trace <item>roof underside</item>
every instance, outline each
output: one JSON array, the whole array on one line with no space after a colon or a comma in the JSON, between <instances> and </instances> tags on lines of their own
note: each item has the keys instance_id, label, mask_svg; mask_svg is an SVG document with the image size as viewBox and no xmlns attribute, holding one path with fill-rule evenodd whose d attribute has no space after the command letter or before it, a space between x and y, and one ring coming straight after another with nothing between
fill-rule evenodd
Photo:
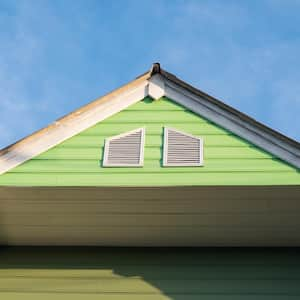
<instances>
[{"instance_id":1,"label":"roof underside","mask_svg":"<svg viewBox=\"0 0 300 300\"><path fill-rule=\"evenodd\" d=\"M299 214L300 210L299 194L300 186L241 186L179 187L31 187L0 187L0 199L1 221L0 244L9 245L84 245L121 246L300 246L299 230L300 226Z\"/></svg>"}]
</instances>

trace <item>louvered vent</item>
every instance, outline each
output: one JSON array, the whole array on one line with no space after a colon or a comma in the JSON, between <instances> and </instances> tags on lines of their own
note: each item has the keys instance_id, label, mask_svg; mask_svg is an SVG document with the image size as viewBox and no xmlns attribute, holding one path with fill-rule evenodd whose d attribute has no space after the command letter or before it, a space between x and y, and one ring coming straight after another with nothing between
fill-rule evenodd
<instances>
[{"instance_id":1,"label":"louvered vent","mask_svg":"<svg viewBox=\"0 0 300 300\"><path fill-rule=\"evenodd\" d=\"M200 138L192 136L174 129L168 128L164 128L164 147L163 166L199 166L203 165L203 140Z\"/></svg>"},{"instance_id":2,"label":"louvered vent","mask_svg":"<svg viewBox=\"0 0 300 300\"><path fill-rule=\"evenodd\" d=\"M105 146L104 155L103 166L111 167L142 166L143 164L144 152L145 128L140 128L135 130L110 138L105 141Z\"/></svg>"}]
</instances>

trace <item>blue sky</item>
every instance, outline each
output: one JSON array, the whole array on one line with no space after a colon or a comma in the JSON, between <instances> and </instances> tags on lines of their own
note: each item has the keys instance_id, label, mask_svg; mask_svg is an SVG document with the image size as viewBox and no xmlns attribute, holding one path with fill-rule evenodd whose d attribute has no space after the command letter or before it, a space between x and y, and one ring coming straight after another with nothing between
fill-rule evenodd
<instances>
[{"instance_id":1,"label":"blue sky","mask_svg":"<svg viewBox=\"0 0 300 300\"><path fill-rule=\"evenodd\" d=\"M295 139L300 139L300 14L300 1L296 0L181 1L94 1L90 0L80 1L57 0L45 1L0 0L0 148L1 148L52 122L57 118L129 81L150 68L152 62L159 61L165 69L175 74L184 80L231 105L273 128Z\"/></svg>"}]
</instances>

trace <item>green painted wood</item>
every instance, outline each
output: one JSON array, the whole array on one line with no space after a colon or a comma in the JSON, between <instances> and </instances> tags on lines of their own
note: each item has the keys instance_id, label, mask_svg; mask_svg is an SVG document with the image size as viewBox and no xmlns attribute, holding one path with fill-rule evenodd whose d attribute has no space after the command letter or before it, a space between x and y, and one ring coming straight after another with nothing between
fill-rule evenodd
<instances>
[{"instance_id":1,"label":"green painted wood","mask_svg":"<svg viewBox=\"0 0 300 300\"><path fill-rule=\"evenodd\" d=\"M177 104L164 98L154 102L147 98L142 101L86 130L27 162L0 176L0 185L35 186L43 185L48 186L115 186L150 186L157 185L161 186L184 185L295 185L300 184L300 172L294 168L248 142ZM104 139L139 127L146 127L145 162L142 168L102 168ZM165 125L204 138L204 167L162 167L162 155L163 129Z\"/></svg>"},{"instance_id":2,"label":"green painted wood","mask_svg":"<svg viewBox=\"0 0 300 300\"><path fill-rule=\"evenodd\" d=\"M75 173L99 173L103 174L110 173L128 173L128 168L98 168L102 165L102 160L99 160L99 164L95 164L93 160L70 160L46 160L41 163L41 160L33 160L21 166L14 171L16 173L64 173L68 172ZM216 159L214 160L209 160L203 169L201 173L222 172L233 172L242 171L247 172L256 171L267 172L269 171L296 172L291 170L289 166L283 164L277 167L271 159L261 159L259 165L253 165L253 159L230 159L222 160ZM198 173L200 169L196 168L185 167L177 168L161 168L161 162L154 159L144 161L144 168L141 169L137 168L132 168L131 173L172 173Z\"/></svg>"},{"instance_id":3,"label":"green painted wood","mask_svg":"<svg viewBox=\"0 0 300 300\"><path fill-rule=\"evenodd\" d=\"M299 174L292 172L249 172L197 173L197 176L189 176L183 172L170 175L170 173L158 174L160 173L147 173L142 176L138 173L119 174L113 173L100 174L90 173L62 173L58 174L46 173L7 173L1 180L1 185L20 186L154 186L193 185L299 185Z\"/></svg>"},{"instance_id":4,"label":"green painted wood","mask_svg":"<svg viewBox=\"0 0 300 300\"><path fill-rule=\"evenodd\" d=\"M68 147L58 146L46 152L45 152L34 159L35 160L70 160L74 159L95 160L101 160L103 153L103 147L99 148L99 147L88 148L82 147ZM209 147L209 151L205 151L204 155L206 159L240 159L258 159L265 158L270 159L269 154L257 148L253 147ZM152 159L157 160L157 158L161 156L161 152L162 150L160 146L152 147L146 146L147 155L146 159Z\"/></svg>"},{"instance_id":5,"label":"green painted wood","mask_svg":"<svg viewBox=\"0 0 300 300\"><path fill-rule=\"evenodd\" d=\"M152 122L146 119L143 121L137 123L135 119L127 122L101 123L97 127L93 127L82 132L81 136L98 135L102 136L104 131L106 135L107 134L118 134L120 130L118 129L121 125L124 131L129 131L136 128L142 124L147 126L147 134L154 135L161 135L161 122ZM191 132L189 133L199 135L208 134L210 135L215 134L230 135L220 128L216 127L211 127L212 123L204 122L199 118L199 124L198 122L195 127L195 122L191 123L175 121L171 122L166 122L167 125L171 127L180 128L181 130ZM134 112L130 111L131 115L138 114L140 112ZM151 114L155 114L157 112L151 112ZM180 112L184 114L186 112Z\"/></svg>"},{"instance_id":6,"label":"green painted wood","mask_svg":"<svg viewBox=\"0 0 300 300\"><path fill-rule=\"evenodd\" d=\"M107 136L96 135L92 136L86 135L78 135L64 142L59 147L81 147L85 148L96 147L100 149L104 144L104 141ZM246 146L243 140L236 138L232 139L232 136L228 135L206 135L202 134L201 136L204 139L206 147L215 146L242 147L246 147ZM161 133L156 135L152 135L148 133L146 124L146 142L148 147L161 147L162 143L162 126L159 127ZM123 125L118 125L121 127ZM138 126L133 126L136 128ZM119 130L118 134L121 132Z\"/></svg>"},{"instance_id":7,"label":"green painted wood","mask_svg":"<svg viewBox=\"0 0 300 300\"><path fill-rule=\"evenodd\" d=\"M242 248L236 249L210 248L206 249L194 248L103 248L93 247L73 248L63 247L58 248L44 247L10 247L1 249L0 262L0 299L20 299L127 299L165 300L170 299L181 300L186 299L225 300L300 299L300 262L297 249L250 249Z\"/></svg>"},{"instance_id":8,"label":"green painted wood","mask_svg":"<svg viewBox=\"0 0 300 300\"><path fill-rule=\"evenodd\" d=\"M166 300L174 299L179 300L243 300L297 300L299 296L297 295L265 295L261 296L253 295L226 295L222 294L218 295L208 295L204 294L198 295L182 295L178 294L170 296L162 295L136 294L132 294L128 295L124 294L113 293L102 295L97 293L95 294L89 294L67 293L69 294L61 293L31 293L25 292L27 293L2 293L4 299L13 300L30 300L43 299L47 300L51 299L60 300L70 299L75 300L117 300Z\"/></svg>"}]
</instances>

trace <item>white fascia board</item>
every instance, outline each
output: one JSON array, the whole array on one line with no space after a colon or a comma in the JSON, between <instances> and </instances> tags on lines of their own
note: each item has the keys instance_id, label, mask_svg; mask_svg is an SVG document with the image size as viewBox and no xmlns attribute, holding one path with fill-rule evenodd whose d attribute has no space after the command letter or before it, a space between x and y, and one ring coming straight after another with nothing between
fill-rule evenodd
<instances>
[{"instance_id":1,"label":"white fascia board","mask_svg":"<svg viewBox=\"0 0 300 300\"><path fill-rule=\"evenodd\" d=\"M296 148L278 139L252 124L241 119L210 101L201 97L174 83L158 74L154 80L150 79L149 81L154 85L158 85L161 90L163 86L164 93L163 96L165 96L198 114L204 117L239 136L270 153L278 157L296 167L300 169L300 151Z\"/></svg>"},{"instance_id":2,"label":"white fascia board","mask_svg":"<svg viewBox=\"0 0 300 300\"><path fill-rule=\"evenodd\" d=\"M139 85L122 93L121 93L107 101L101 102L95 107L82 113L78 110L78 115L71 119L64 122L57 121L53 124L51 129L40 136L18 146L17 149L11 149L0 157L0 175L28 160L38 155L59 144L69 138L75 135L105 119L115 114L148 96L148 81L146 80Z\"/></svg>"},{"instance_id":3,"label":"white fascia board","mask_svg":"<svg viewBox=\"0 0 300 300\"><path fill-rule=\"evenodd\" d=\"M156 100L164 96L165 96L165 85L164 81L159 74L155 74L149 79L148 96Z\"/></svg>"},{"instance_id":4,"label":"white fascia board","mask_svg":"<svg viewBox=\"0 0 300 300\"><path fill-rule=\"evenodd\" d=\"M293 165L300 169L300 151L296 148L280 140L257 127L241 119L210 101L199 96L163 77L159 74L155 74L151 78L144 80L133 88L129 88L123 92L111 97L108 101L101 102L91 109L81 112L77 111L74 117L63 122L57 121L48 129L37 137L32 138L25 143L21 143L15 149L14 147L0 156L0 175L28 160L42 153L103 120L117 113L148 96L157 99L165 96L186 107L192 111L210 120L232 132Z\"/></svg>"}]
</instances>

